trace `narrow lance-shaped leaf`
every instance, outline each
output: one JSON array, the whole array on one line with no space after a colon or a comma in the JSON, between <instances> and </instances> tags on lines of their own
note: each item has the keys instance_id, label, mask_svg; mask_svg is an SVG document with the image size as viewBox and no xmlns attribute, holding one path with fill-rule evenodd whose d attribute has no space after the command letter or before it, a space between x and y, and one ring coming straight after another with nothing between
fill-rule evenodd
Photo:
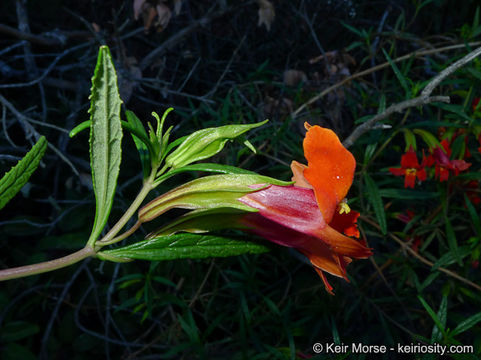
<instances>
[{"instance_id":1,"label":"narrow lance-shaped leaf","mask_svg":"<svg viewBox=\"0 0 481 360\"><path fill-rule=\"evenodd\" d=\"M380 226L382 233L385 234L387 233L387 225L385 213L383 204L379 189L376 184L368 174L366 173L364 177L368 194L368 198L372 205L374 209L375 214Z\"/></svg>"},{"instance_id":2,"label":"narrow lance-shaped leaf","mask_svg":"<svg viewBox=\"0 0 481 360\"><path fill-rule=\"evenodd\" d=\"M47 147L47 142L44 136L42 136L27 154L8 172L4 175L0 181L0 209L2 209L18 192L22 188L39 165L40 161L44 154Z\"/></svg>"},{"instance_id":3,"label":"narrow lance-shaped leaf","mask_svg":"<svg viewBox=\"0 0 481 360\"><path fill-rule=\"evenodd\" d=\"M420 135L423 139L425 143L429 146L429 148L433 149L437 147L444 149L434 135L429 132L425 130L419 129L415 129L414 128L413 133Z\"/></svg>"},{"instance_id":4,"label":"narrow lance-shaped leaf","mask_svg":"<svg viewBox=\"0 0 481 360\"><path fill-rule=\"evenodd\" d=\"M269 251L269 247L258 242L241 240L209 235L189 234L179 234L168 236L162 236L151 239L138 242L131 245L116 249L99 252L97 256L101 259L122 262L137 259L141 260L160 261L180 259L197 259L215 257L222 257L235 256L247 253L261 253Z\"/></svg>"},{"instance_id":5,"label":"narrow lance-shaped leaf","mask_svg":"<svg viewBox=\"0 0 481 360\"><path fill-rule=\"evenodd\" d=\"M409 89L407 85L406 79L397 66L395 62L394 63L388 54L383 48L382 50L385 56L392 68L398 80L405 91L406 94L406 98L409 94Z\"/></svg>"},{"instance_id":6,"label":"narrow lance-shaped leaf","mask_svg":"<svg viewBox=\"0 0 481 360\"><path fill-rule=\"evenodd\" d=\"M150 172L150 160L149 151L146 144L138 137L132 133L132 137L136 146L141 162L143 173L143 179L147 178ZM140 132L144 135L147 140L148 138L147 133L141 122L138 118L134 113L130 111L126 111L125 114L126 114L127 122L134 128L139 132Z\"/></svg>"},{"instance_id":7,"label":"narrow lance-shaped leaf","mask_svg":"<svg viewBox=\"0 0 481 360\"><path fill-rule=\"evenodd\" d=\"M178 168L199 160L208 158L216 154L223 149L226 142L239 136L247 131L265 124L267 120L256 124L238 125L229 125L213 128L204 129L197 131L190 135L170 154L165 158L165 164L173 168Z\"/></svg>"},{"instance_id":8,"label":"narrow lance-shaped leaf","mask_svg":"<svg viewBox=\"0 0 481 360\"><path fill-rule=\"evenodd\" d=\"M438 318L440 322L443 327L442 329L445 329L446 325L447 317L447 296L443 296L437 315ZM440 342L442 338L442 333L440 328L436 325L435 325L432 330L431 340L433 344L434 343Z\"/></svg>"},{"instance_id":9,"label":"narrow lance-shaped leaf","mask_svg":"<svg viewBox=\"0 0 481 360\"><path fill-rule=\"evenodd\" d=\"M481 312L478 312L478 313L464 320L456 326L456 328L452 331L452 335L456 336L457 335L462 333L470 329L481 321Z\"/></svg>"},{"instance_id":10,"label":"narrow lance-shaped leaf","mask_svg":"<svg viewBox=\"0 0 481 360\"><path fill-rule=\"evenodd\" d=\"M105 225L111 210L121 161L121 141L122 135L120 115L121 101L118 90L116 74L108 47L102 46L99 51L97 63L92 81L90 114L92 123L90 130L90 156L93 184L96 201L96 211L93 229L88 244L95 242Z\"/></svg>"},{"instance_id":11,"label":"narrow lance-shaped leaf","mask_svg":"<svg viewBox=\"0 0 481 360\"><path fill-rule=\"evenodd\" d=\"M445 326L439 318L438 316L424 299L421 295L418 295L418 298L421 303L427 312L433 320L435 324L444 337L446 334Z\"/></svg>"},{"instance_id":12,"label":"narrow lance-shaped leaf","mask_svg":"<svg viewBox=\"0 0 481 360\"><path fill-rule=\"evenodd\" d=\"M455 232L449 219L446 215L445 217L446 227L446 234L450 251L454 256L457 262L461 267L462 263L461 258L459 252L458 245Z\"/></svg>"}]
</instances>

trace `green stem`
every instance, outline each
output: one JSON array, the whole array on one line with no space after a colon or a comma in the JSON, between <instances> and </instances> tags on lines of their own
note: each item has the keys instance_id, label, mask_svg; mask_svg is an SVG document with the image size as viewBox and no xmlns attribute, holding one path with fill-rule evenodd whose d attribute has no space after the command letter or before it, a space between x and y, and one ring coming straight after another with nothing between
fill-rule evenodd
<instances>
[{"instance_id":1,"label":"green stem","mask_svg":"<svg viewBox=\"0 0 481 360\"><path fill-rule=\"evenodd\" d=\"M126 231L122 234L108 241L107 241L104 239L101 240L101 244L97 243L96 245L100 245L103 246L112 244L120 241L126 238L132 234L140 227L142 223L139 221L137 221L130 229Z\"/></svg>"},{"instance_id":2,"label":"green stem","mask_svg":"<svg viewBox=\"0 0 481 360\"><path fill-rule=\"evenodd\" d=\"M100 247L118 242L124 238L123 236L116 237L116 236L138 209L147 195L153 188L153 178L155 174L157 169L153 169L151 175L145 182L141 190L135 199L132 203L127 210L119 220L101 240L95 242L96 250L98 251ZM134 224L134 231L128 230L126 233L129 235L139 228L140 225Z\"/></svg>"},{"instance_id":3,"label":"green stem","mask_svg":"<svg viewBox=\"0 0 481 360\"><path fill-rule=\"evenodd\" d=\"M95 255L96 253L92 247L87 246L82 249L76 252L66 256L57 259L36 264L0 270L0 281L8 280L42 273L47 272L69 266L80 261L84 259Z\"/></svg>"},{"instance_id":4,"label":"green stem","mask_svg":"<svg viewBox=\"0 0 481 360\"><path fill-rule=\"evenodd\" d=\"M123 234L117 237L116 236L138 209L149 192L154 188L153 181L158 168L153 168L151 174L144 184L141 190L131 205L120 219L102 239L94 244L88 242L84 248L74 253L57 259L30 265L0 270L0 281L24 277L51 271L66 267L78 262L86 258L95 256L101 247L110 244L117 242L132 234L141 226L139 221L130 229Z\"/></svg>"}]
</instances>

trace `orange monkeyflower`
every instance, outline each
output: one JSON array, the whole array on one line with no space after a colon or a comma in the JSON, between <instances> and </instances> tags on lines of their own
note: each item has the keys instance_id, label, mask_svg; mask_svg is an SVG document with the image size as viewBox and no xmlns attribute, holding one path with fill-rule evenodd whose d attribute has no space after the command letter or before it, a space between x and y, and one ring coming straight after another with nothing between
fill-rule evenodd
<instances>
[{"instance_id":1,"label":"orange monkeyflower","mask_svg":"<svg viewBox=\"0 0 481 360\"><path fill-rule=\"evenodd\" d=\"M405 188L414 188L415 181L417 177L420 182L426 180L427 176L426 170L424 168L425 164L424 160L420 165L415 152L411 147L401 158L401 168L390 168L389 170L393 175L398 176L405 176L405 180L404 185Z\"/></svg>"},{"instance_id":2,"label":"orange monkeyflower","mask_svg":"<svg viewBox=\"0 0 481 360\"><path fill-rule=\"evenodd\" d=\"M235 228L258 235L274 243L296 249L307 257L323 281L327 291L332 294L332 288L325 276L325 272L348 280L345 267L355 258L366 258L373 254L364 243L356 239L360 236L356 223L360 213L351 210L344 199L352 183L356 164L354 157L341 143L333 131L317 126L306 125L307 133L303 143L307 166L293 161L292 166L294 186L272 182L262 183L268 178L257 175L259 182L248 183L257 179L251 175L238 175L238 179L233 175L227 180L221 175L206 177L195 180L188 186L184 185L168 193L167 199L154 200L156 215L171 208L197 209L153 234L170 234L180 231L203 232L228 228ZM147 222L150 218L147 213L152 210L152 205L148 204L140 212ZM201 182L216 187L209 190L207 186L199 187ZM194 195L208 191L208 197ZM246 192L245 186L253 190ZM240 180L242 176L249 179Z\"/></svg>"},{"instance_id":3,"label":"orange monkeyflower","mask_svg":"<svg viewBox=\"0 0 481 360\"><path fill-rule=\"evenodd\" d=\"M308 166L292 161L292 166L294 186L279 186L273 185L255 192L242 196L239 201L259 211L242 216L240 221L247 230L278 244L296 249L307 257L323 281L327 291L332 294L332 286L328 283L324 272L346 279L346 266L351 262L351 258L366 258L373 254L371 250L358 240L359 234L356 224L359 213L351 210L344 199L352 183L356 164L354 157L341 143L336 134L331 130L306 124L307 133L303 144Z\"/></svg>"}]
</instances>

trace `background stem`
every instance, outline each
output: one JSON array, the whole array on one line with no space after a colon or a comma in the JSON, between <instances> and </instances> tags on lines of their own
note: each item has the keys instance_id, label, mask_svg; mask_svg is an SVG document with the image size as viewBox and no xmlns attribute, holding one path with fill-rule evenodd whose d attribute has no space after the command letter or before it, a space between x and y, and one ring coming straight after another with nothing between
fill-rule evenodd
<instances>
[{"instance_id":1,"label":"background stem","mask_svg":"<svg viewBox=\"0 0 481 360\"><path fill-rule=\"evenodd\" d=\"M71 265L91 256L94 256L96 253L92 247L86 247L76 252L66 256L57 259L44 262L36 264L0 270L0 281L8 280L42 273L62 268Z\"/></svg>"}]
</instances>

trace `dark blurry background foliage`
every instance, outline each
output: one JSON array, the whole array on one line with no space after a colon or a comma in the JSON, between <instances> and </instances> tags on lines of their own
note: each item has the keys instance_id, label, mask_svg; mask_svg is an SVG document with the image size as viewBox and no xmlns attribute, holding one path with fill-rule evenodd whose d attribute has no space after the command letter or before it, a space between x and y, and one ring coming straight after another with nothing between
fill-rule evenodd
<instances>
[{"instance_id":1,"label":"dark blurry background foliage","mask_svg":"<svg viewBox=\"0 0 481 360\"><path fill-rule=\"evenodd\" d=\"M73 1L5 0L0 3L0 101L1 107L0 168L2 175L31 147L38 135L46 135L50 145L40 167L25 188L0 213L0 267L10 267L50 259L81 248L88 237L95 207L89 172L87 134L69 140L68 131L87 118L89 88L98 48L102 43L111 46L124 105L146 122L152 110L161 113L170 105L176 110L168 119L177 137L204 127L235 123L249 123L269 118L270 123L249 133L249 140L260 150L256 157L233 142L216 160L289 180L288 164L294 159L302 161L303 122L333 128L343 140L359 122L416 93L415 89L472 49L480 38L479 4L476 0L336 1L266 1ZM357 261L348 268L351 283L331 278L336 295L329 296L314 271L288 250L276 248L271 253L205 261L137 262L119 265L91 260L59 271L0 284L0 359L161 359L344 359L347 355L316 355L311 348L314 342L385 344L428 342L474 345L475 355L456 355L455 359L478 358L481 350L479 253L480 249L479 205L473 200L468 206L463 195L479 196L480 156L474 134L481 122L471 108L472 99L480 96L481 61L473 61L442 84L435 93L451 96L452 108L430 105L392 116L383 122L393 128L370 130L350 148L359 163L355 183L350 193L351 207L361 212L360 230L375 254L371 260ZM439 121L449 131L462 128L468 136L466 143L473 155L469 172L442 184L432 179L411 189L403 189L403 180L391 175L387 168L397 166L405 149L403 129L421 128L437 136ZM137 192L141 182L141 169L133 143L125 136L119 186L112 217L119 216ZM389 65L330 90L325 90L359 72L387 62L387 56L392 60L417 50L436 49L456 44L460 47L398 62L398 75ZM385 359L404 358L391 352ZM307 103L324 90L325 96ZM351 354L350 359L371 357ZM436 359L432 355L418 356L423 359ZM418 157L422 147L418 137Z\"/></svg>"}]
</instances>

